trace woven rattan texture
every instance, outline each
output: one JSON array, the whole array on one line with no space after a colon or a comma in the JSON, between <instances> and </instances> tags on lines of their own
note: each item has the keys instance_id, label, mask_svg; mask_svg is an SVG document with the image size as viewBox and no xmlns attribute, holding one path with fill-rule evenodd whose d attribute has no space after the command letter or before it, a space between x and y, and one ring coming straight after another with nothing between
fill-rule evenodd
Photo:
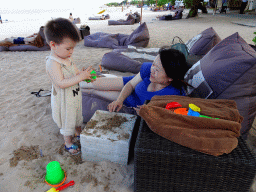
<instances>
[{"instance_id":1,"label":"woven rattan texture","mask_svg":"<svg viewBox=\"0 0 256 192\"><path fill-rule=\"evenodd\" d=\"M251 185L255 176L256 170L256 160L254 155L249 150L244 140L240 137L238 147L229 154L227 154L217 157L198 152L170 141L156 134L150 130L144 120L141 119L139 131L135 146L135 155L134 159L135 171L135 192L159 192L180 191L189 192L193 191L200 192L236 192L249 191Z\"/></svg>"}]
</instances>

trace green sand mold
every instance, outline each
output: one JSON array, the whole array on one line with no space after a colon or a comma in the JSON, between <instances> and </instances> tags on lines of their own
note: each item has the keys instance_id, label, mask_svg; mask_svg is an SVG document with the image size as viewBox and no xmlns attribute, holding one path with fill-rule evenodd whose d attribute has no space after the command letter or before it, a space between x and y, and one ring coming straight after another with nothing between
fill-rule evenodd
<instances>
[{"instance_id":1,"label":"green sand mold","mask_svg":"<svg viewBox=\"0 0 256 192\"><path fill-rule=\"evenodd\" d=\"M59 162L55 161L53 161L49 163L48 164L46 167L46 175L45 179L49 184L54 185L58 184L64 179L65 175L65 174L60 165Z\"/></svg>"},{"instance_id":2,"label":"green sand mold","mask_svg":"<svg viewBox=\"0 0 256 192\"><path fill-rule=\"evenodd\" d=\"M92 79L96 79L98 77L96 75L95 76L91 76ZM85 79L87 80L83 80L89 83L90 82L92 81L89 79ZM96 70L95 72L94 70L89 74L96 74Z\"/></svg>"}]
</instances>

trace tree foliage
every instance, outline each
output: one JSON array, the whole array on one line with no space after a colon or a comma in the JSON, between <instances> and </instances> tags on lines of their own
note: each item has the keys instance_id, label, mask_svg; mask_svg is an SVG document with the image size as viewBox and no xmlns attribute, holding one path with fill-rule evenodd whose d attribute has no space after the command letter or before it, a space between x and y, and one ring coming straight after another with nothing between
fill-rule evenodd
<instances>
[{"instance_id":1,"label":"tree foliage","mask_svg":"<svg viewBox=\"0 0 256 192\"><path fill-rule=\"evenodd\" d=\"M130 4L137 5L141 5L143 2L143 5L149 5L156 4L157 1L157 6L162 6L169 3L169 2L173 3L173 5L175 4L175 0L156 0L158 1L154 0L145 0L141 1L141 0L140 1L136 0L132 0L130 3Z\"/></svg>"},{"instance_id":2,"label":"tree foliage","mask_svg":"<svg viewBox=\"0 0 256 192\"><path fill-rule=\"evenodd\" d=\"M157 3L158 6L162 6L169 3L171 1L169 0L158 0Z\"/></svg>"},{"instance_id":3,"label":"tree foliage","mask_svg":"<svg viewBox=\"0 0 256 192\"><path fill-rule=\"evenodd\" d=\"M113 2L112 3L108 3L107 6L119 6L120 4L121 3Z\"/></svg>"},{"instance_id":4,"label":"tree foliage","mask_svg":"<svg viewBox=\"0 0 256 192\"><path fill-rule=\"evenodd\" d=\"M255 44L256 46L256 35L253 40L252 40ZM256 34L256 32L254 32L255 36Z\"/></svg>"},{"instance_id":5,"label":"tree foliage","mask_svg":"<svg viewBox=\"0 0 256 192\"><path fill-rule=\"evenodd\" d=\"M186 8L191 8L193 4L193 0L183 0L184 4Z\"/></svg>"}]
</instances>

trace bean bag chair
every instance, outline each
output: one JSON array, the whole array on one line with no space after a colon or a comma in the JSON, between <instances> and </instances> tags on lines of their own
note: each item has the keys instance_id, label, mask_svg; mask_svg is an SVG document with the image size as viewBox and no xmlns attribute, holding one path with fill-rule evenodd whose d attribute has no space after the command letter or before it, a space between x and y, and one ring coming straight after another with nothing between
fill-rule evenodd
<instances>
[{"instance_id":1,"label":"bean bag chair","mask_svg":"<svg viewBox=\"0 0 256 192\"><path fill-rule=\"evenodd\" d=\"M105 19L110 19L110 15L108 14L104 15L105 17Z\"/></svg>"},{"instance_id":2,"label":"bean bag chair","mask_svg":"<svg viewBox=\"0 0 256 192\"><path fill-rule=\"evenodd\" d=\"M159 17L159 20L172 20L172 14L168 14L170 15L166 15Z\"/></svg>"},{"instance_id":3,"label":"bean bag chair","mask_svg":"<svg viewBox=\"0 0 256 192\"><path fill-rule=\"evenodd\" d=\"M236 33L226 38L213 47L204 57L189 69L185 76L185 80L194 88L188 87L188 96L211 99L228 99L236 101L237 107L244 119L242 123L241 134L245 139L251 127L256 114L256 51L244 41L242 37L240 37L238 33Z\"/></svg>"},{"instance_id":4,"label":"bean bag chair","mask_svg":"<svg viewBox=\"0 0 256 192\"><path fill-rule=\"evenodd\" d=\"M129 14L126 20L110 20L108 21L108 25L133 25L135 22L135 17L131 14Z\"/></svg>"},{"instance_id":5,"label":"bean bag chair","mask_svg":"<svg viewBox=\"0 0 256 192\"><path fill-rule=\"evenodd\" d=\"M108 14L104 15L98 16L89 17L88 20L101 20L110 19L110 15Z\"/></svg>"},{"instance_id":6,"label":"bean bag chair","mask_svg":"<svg viewBox=\"0 0 256 192\"><path fill-rule=\"evenodd\" d=\"M159 17L159 20L175 20L182 19L183 13L182 15L183 9L180 9L175 12L175 16L172 16L172 14L170 14Z\"/></svg>"},{"instance_id":7,"label":"bean bag chair","mask_svg":"<svg viewBox=\"0 0 256 192\"><path fill-rule=\"evenodd\" d=\"M87 93L82 91L82 108L83 122L86 123L89 121L95 112L97 110L101 110L108 111L107 107L112 101L106 99L100 96L92 94ZM131 108L124 106L123 106L121 110L118 112L121 113L136 114L135 110Z\"/></svg>"},{"instance_id":8,"label":"bean bag chair","mask_svg":"<svg viewBox=\"0 0 256 192\"><path fill-rule=\"evenodd\" d=\"M139 23L141 19L141 15L137 12L135 12L131 15L133 15L135 19L135 23Z\"/></svg>"},{"instance_id":9,"label":"bean bag chair","mask_svg":"<svg viewBox=\"0 0 256 192\"><path fill-rule=\"evenodd\" d=\"M79 17L77 18L73 18L75 19L71 22L74 24L80 24L81 22L80 18Z\"/></svg>"},{"instance_id":10,"label":"bean bag chair","mask_svg":"<svg viewBox=\"0 0 256 192\"><path fill-rule=\"evenodd\" d=\"M209 52L215 45L221 41L220 37L218 35L212 27L210 27L188 41L186 44L188 48L189 53L193 54L194 55L201 55L203 56Z\"/></svg>"},{"instance_id":11,"label":"bean bag chair","mask_svg":"<svg viewBox=\"0 0 256 192\"><path fill-rule=\"evenodd\" d=\"M157 48L141 48L137 49L134 47L129 46L129 48L125 49L115 49L111 52L104 54L103 58L102 59L101 66L107 69L111 70L115 70L119 71L124 72L138 73L143 62L152 62L155 58L157 54L159 49Z\"/></svg>"},{"instance_id":12,"label":"bean bag chair","mask_svg":"<svg viewBox=\"0 0 256 192\"><path fill-rule=\"evenodd\" d=\"M97 110L101 110L108 111L107 107L112 101L95 94L90 94L86 92L85 91L83 88L83 82L81 82L80 85L82 93L82 108L83 122L86 123L89 121L95 112ZM136 114L136 112L134 109L127 107L124 105L120 111L118 112L123 113ZM102 76L111 77L116 77L115 75L105 74Z\"/></svg>"},{"instance_id":13,"label":"bean bag chair","mask_svg":"<svg viewBox=\"0 0 256 192\"><path fill-rule=\"evenodd\" d=\"M137 47L145 47L148 45L149 39L149 32L146 23L144 23L141 25L129 35L123 34L111 34L100 32L95 33L84 37L84 46L93 47L112 48L112 49L123 48L127 48L129 44L130 45Z\"/></svg>"},{"instance_id":14,"label":"bean bag chair","mask_svg":"<svg viewBox=\"0 0 256 192\"><path fill-rule=\"evenodd\" d=\"M126 49L115 49L111 52L104 54L101 64L104 68L111 70L115 70L123 72L128 72L135 73L137 74L140 70L141 65L145 62L153 62L158 53L159 49L160 48L138 48L131 46L130 46ZM201 57L190 54L187 58L187 63L191 66L201 59Z\"/></svg>"},{"instance_id":15,"label":"bean bag chair","mask_svg":"<svg viewBox=\"0 0 256 192\"><path fill-rule=\"evenodd\" d=\"M39 48L39 47L34 46L30 45L20 44L20 45L8 47L0 46L0 52L3 51L46 51L50 50L50 48L46 41L46 40L43 30L44 32L44 27L42 26L39 31L39 33L42 37L44 41L44 46Z\"/></svg>"},{"instance_id":16,"label":"bean bag chair","mask_svg":"<svg viewBox=\"0 0 256 192\"><path fill-rule=\"evenodd\" d=\"M182 19L183 14L183 10L185 9L179 9L178 11L177 9L176 16L171 19L173 20Z\"/></svg>"},{"instance_id":17,"label":"bean bag chair","mask_svg":"<svg viewBox=\"0 0 256 192\"><path fill-rule=\"evenodd\" d=\"M89 17L88 20L104 20L104 17L100 16L92 16L94 17Z\"/></svg>"}]
</instances>

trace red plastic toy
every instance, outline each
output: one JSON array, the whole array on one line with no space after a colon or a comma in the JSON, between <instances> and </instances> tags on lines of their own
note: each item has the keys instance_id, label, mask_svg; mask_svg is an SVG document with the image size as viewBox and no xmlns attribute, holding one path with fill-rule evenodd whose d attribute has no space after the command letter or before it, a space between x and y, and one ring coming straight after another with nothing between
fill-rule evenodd
<instances>
[{"instance_id":1,"label":"red plastic toy","mask_svg":"<svg viewBox=\"0 0 256 192\"><path fill-rule=\"evenodd\" d=\"M180 107L182 107L182 105L180 103L176 102L171 102L167 104L165 108L168 109L172 109Z\"/></svg>"}]
</instances>

